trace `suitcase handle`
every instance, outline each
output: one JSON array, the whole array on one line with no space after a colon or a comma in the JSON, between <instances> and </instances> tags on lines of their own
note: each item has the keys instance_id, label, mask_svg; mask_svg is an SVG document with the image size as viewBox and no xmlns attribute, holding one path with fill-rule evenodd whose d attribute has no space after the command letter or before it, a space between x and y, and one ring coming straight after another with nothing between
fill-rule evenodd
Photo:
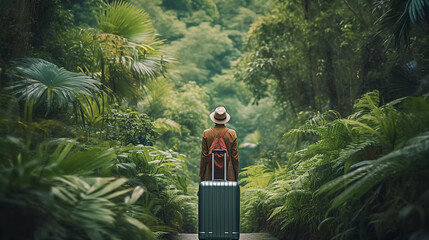
<instances>
[{"instance_id":1,"label":"suitcase handle","mask_svg":"<svg viewBox=\"0 0 429 240\"><path fill-rule=\"evenodd\" d=\"M224 153L224 179L222 180L227 181L226 170L227 166L226 165L226 150L220 149L213 149L212 152L212 181L215 181L216 179L214 179L214 153L218 152L219 153ZM217 179L219 180L220 180L222 179Z\"/></svg>"},{"instance_id":2,"label":"suitcase handle","mask_svg":"<svg viewBox=\"0 0 429 240\"><path fill-rule=\"evenodd\" d=\"M222 149L213 149L212 152L215 152L226 153L226 150Z\"/></svg>"}]
</instances>

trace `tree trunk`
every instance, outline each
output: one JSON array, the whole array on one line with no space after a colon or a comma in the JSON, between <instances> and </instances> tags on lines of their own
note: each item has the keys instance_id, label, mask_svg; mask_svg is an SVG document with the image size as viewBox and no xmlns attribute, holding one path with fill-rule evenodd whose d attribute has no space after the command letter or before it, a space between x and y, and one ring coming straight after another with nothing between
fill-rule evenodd
<instances>
[{"instance_id":1,"label":"tree trunk","mask_svg":"<svg viewBox=\"0 0 429 240\"><path fill-rule=\"evenodd\" d=\"M315 97L314 82L313 71L312 54L311 47L308 51L308 73L310 89L309 98L309 102L312 109L316 109Z\"/></svg>"},{"instance_id":2,"label":"tree trunk","mask_svg":"<svg viewBox=\"0 0 429 240\"><path fill-rule=\"evenodd\" d=\"M375 35L373 36L369 36L362 48L361 52L362 56L362 65L361 76L362 82L361 84L360 95L372 90L377 89L385 93L385 89L381 89L389 84L386 82L386 80L377 75L372 74L370 73L377 72L381 72L385 71L385 67L384 63L388 60L383 49L383 40L379 36Z\"/></svg>"},{"instance_id":3,"label":"tree trunk","mask_svg":"<svg viewBox=\"0 0 429 240\"><path fill-rule=\"evenodd\" d=\"M326 82L328 89L328 95L330 102L330 108L336 110L338 110L338 97L335 79L334 69L332 55L332 51L331 47L327 46L326 49L325 72Z\"/></svg>"},{"instance_id":4,"label":"tree trunk","mask_svg":"<svg viewBox=\"0 0 429 240\"><path fill-rule=\"evenodd\" d=\"M9 35L12 45L10 59L14 59L26 56L29 50L30 46L29 42L32 35L31 26L33 22L36 17L37 12L38 0L16 0L13 9L10 9L9 12L11 22L15 27L10 31L14 31L12 35Z\"/></svg>"},{"instance_id":5,"label":"tree trunk","mask_svg":"<svg viewBox=\"0 0 429 240\"><path fill-rule=\"evenodd\" d=\"M286 83L286 81L283 76L283 74L281 70L274 70L274 75L276 76L278 84L278 88L279 88L282 95L281 97L277 97L281 102L289 104L293 113L295 117L297 116L297 112L294 104L289 93L288 88L290 88L290 85Z\"/></svg>"},{"instance_id":6,"label":"tree trunk","mask_svg":"<svg viewBox=\"0 0 429 240\"><path fill-rule=\"evenodd\" d=\"M309 10L310 4L309 0L302 0L302 4L303 6L305 19L308 20L309 18Z\"/></svg>"}]
</instances>

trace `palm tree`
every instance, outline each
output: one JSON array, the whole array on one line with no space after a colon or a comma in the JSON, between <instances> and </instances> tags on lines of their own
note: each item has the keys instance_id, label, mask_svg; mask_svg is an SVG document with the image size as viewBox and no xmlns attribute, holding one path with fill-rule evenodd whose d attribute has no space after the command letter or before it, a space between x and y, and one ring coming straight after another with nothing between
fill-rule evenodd
<instances>
[{"instance_id":1,"label":"palm tree","mask_svg":"<svg viewBox=\"0 0 429 240\"><path fill-rule=\"evenodd\" d=\"M18 100L26 100L26 107L32 110L33 104L37 106L42 104L46 106L46 116L54 107L67 108L71 106L81 105L82 102L95 97L95 94L99 91L98 86L100 82L85 75L80 73L71 72L59 67L54 64L39 58L24 58L13 62L13 68L12 72L13 80L6 89L11 91L18 96Z\"/></svg>"},{"instance_id":2,"label":"palm tree","mask_svg":"<svg viewBox=\"0 0 429 240\"><path fill-rule=\"evenodd\" d=\"M406 45L409 45L410 32L413 26L416 25L429 22L429 2L425 0L391 0L387 1L380 1L383 7L387 7L387 11L384 13L380 19L381 27L384 29L391 31L390 39L393 41L395 46L399 47L402 38L405 40Z\"/></svg>"},{"instance_id":3,"label":"palm tree","mask_svg":"<svg viewBox=\"0 0 429 240\"><path fill-rule=\"evenodd\" d=\"M163 64L171 60L156 56L158 48L162 42L156 39L153 26L148 14L142 10L131 4L121 1L116 1L106 7L108 8L104 11L99 13L97 17L98 28L100 32L97 37L101 44L102 51L101 62L101 78L106 87L112 91L119 98L127 97L136 99L139 95L138 90L146 80L157 76L164 71Z\"/></svg>"},{"instance_id":4,"label":"palm tree","mask_svg":"<svg viewBox=\"0 0 429 240\"><path fill-rule=\"evenodd\" d=\"M98 29L105 33L115 34L124 38L131 42L138 44L151 43L154 39L154 30L152 23L148 14L142 10L129 3L121 1L115 1L107 7L107 9L97 17Z\"/></svg>"}]
</instances>

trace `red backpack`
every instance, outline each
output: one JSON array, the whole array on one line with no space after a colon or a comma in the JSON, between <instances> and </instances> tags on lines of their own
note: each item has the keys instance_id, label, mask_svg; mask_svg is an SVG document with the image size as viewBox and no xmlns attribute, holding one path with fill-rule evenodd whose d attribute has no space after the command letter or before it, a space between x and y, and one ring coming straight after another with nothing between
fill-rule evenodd
<instances>
[{"instance_id":1,"label":"red backpack","mask_svg":"<svg viewBox=\"0 0 429 240\"><path fill-rule=\"evenodd\" d=\"M211 129L213 133L215 138L210 147L209 151L209 155L211 155L213 150L216 149L221 149L226 151L226 153L225 153L228 159L228 153L225 142L223 138L226 133L229 129L227 128L223 134L222 135L222 136L217 137L213 129L213 128ZM224 164L224 157L222 153L215 152L214 155L214 161L215 165L219 168L222 168Z\"/></svg>"}]
</instances>

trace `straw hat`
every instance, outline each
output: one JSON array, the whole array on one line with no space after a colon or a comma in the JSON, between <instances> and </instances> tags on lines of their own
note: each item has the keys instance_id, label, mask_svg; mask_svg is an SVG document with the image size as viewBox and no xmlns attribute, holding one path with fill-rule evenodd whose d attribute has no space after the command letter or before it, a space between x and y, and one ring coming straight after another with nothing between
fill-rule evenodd
<instances>
[{"instance_id":1,"label":"straw hat","mask_svg":"<svg viewBox=\"0 0 429 240\"><path fill-rule=\"evenodd\" d=\"M230 115L227 113L225 108L221 106L215 109L215 111L210 114L210 118L214 123L219 124L223 124L227 123L230 119Z\"/></svg>"}]
</instances>

